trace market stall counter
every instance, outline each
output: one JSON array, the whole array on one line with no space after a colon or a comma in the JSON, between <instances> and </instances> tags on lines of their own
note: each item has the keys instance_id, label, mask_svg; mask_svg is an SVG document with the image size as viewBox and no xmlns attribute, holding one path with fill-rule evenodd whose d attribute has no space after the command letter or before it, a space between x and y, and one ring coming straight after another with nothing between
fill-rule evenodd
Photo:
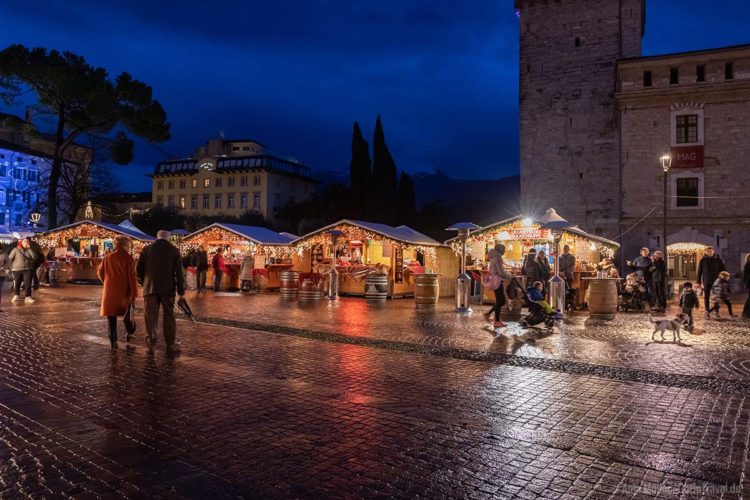
<instances>
[{"instance_id":1,"label":"market stall counter","mask_svg":"<svg viewBox=\"0 0 750 500\"><path fill-rule=\"evenodd\" d=\"M104 256L109 252L114 250L114 238L120 235L128 236L132 240L133 246L132 253L138 255L144 246L154 241L153 237L138 230L131 225L118 225L89 220L85 220L61 227L40 234L37 240L48 258L47 266L51 269L53 264L58 276L65 276L68 282L98 282L97 271Z\"/></svg>"},{"instance_id":2,"label":"market stall counter","mask_svg":"<svg viewBox=\"0 0 750 500\"><path fill-rule=\"evenodd\" d=\"M302 272L316 272L327 278L333 268L337 269L339 282L338 294L353 296L365 296L365 283L368 275L387 275L387 297L392 298L414 296L416 276L423 273L435 273L447 275L452 283L457 259L448 248L431 238L407 226L393 227L385 224L345 219L310 233L292 242L295 252L293 259L294 270Z\"/></svg>"},{"instance_id":3,"label":"market stall counter","mask_svg":"<svg viewBox=\"0 0 750 500\"><path fill-rule=\"evenodd\" d=\"M209 264L218 247L224 249L223 257L228 270L222 278L221 289L226 290L235 290L240 288L240 271L243 260L247 257L252 258L253 280L256 289L264 285L259 276L264 276L266 279L264 288L278 289L280 285L280 272L292 268L292 250L290 243L296 236L285 233L278 233L266 228L225 223L214 223L184 237L179 244L184 255L189 255L200 247L207 251L209 256ZM213 286L213 269L209 268L206 281L209 287Z\"/></svg>"},{"instance_id":4,"label":"market stall counter","mask_svg":"<svg viewBox=\"0 0 750 500\"><path fill-rule=\"evenodd\" d=\"M524 287L530 286L522 272L523 260L532 248L537 252L543 251L553 272L556 258L554 240L552 232L531 218L518 216L488 225L471 232L467 241L467 269L478 277L487 273L487 254L497 242L505 245L504 263L506 272L513 274ZM584 278L596 277L597 265L603 258L613 256L620 244L605 238L589 234L576 226L565 229L562 233L559 246L561 253L565 245L569 247L569 254L575 258L575 265L568 283L575 292L577 305L582 305L589 280ZM485 289L480 292L482 303L492 303L495 299L493 290ZM458 254L461 249L461 244L457 237L444 242Z\"/></svg>"}]
</instances>

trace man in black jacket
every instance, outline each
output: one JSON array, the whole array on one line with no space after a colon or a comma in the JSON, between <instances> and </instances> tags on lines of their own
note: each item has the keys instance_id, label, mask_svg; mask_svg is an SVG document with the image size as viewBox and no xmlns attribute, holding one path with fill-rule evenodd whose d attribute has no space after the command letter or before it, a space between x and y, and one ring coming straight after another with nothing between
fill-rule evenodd
<instances>
[{"instance_id":1,"label":"man in black jacket","mask_svg":"<svg viewBox=\"0 0 750 500\"><path fill-rule=\"evenodd\" d=\"M724 262L715 252L713 247L709 246L704 251L704 255L699 262L697 276L697 281L702 285L704 292L704 302L707 319L709 318L711 305L710 298L711 290L714 282L718 277L720 272L725 271L725 266Z\"/></svg>"},{"instance_id":2,"label":"man in black jacket","mask_svg":"<svg viewBox=\"0 0 750 500\"><path fill-rule=\"evenodd\" d=\"M179 352L179 347L176 341L176 323L174 310L175 300L175 293L181 297L185 295L185 280L180 253L178 249L168 241L170 236L168 231L161 230L157 234L157 241L144 248L137 263L137 274L139 281L143 286L144 304L144 312L147 335L146 342L149 354L153 353L157 338L156 332L160 305L163 310L163 320L164 336L168 352L173 353Z\"/></svg>"},{"instance_id":3,"label":"man in black jacket","mask_svg":"<svg viewBox=\"0 0 750 500\"><path fill-rule=\"evenodd\" d=\"M198 293L202 293L206 292L206 278L208 267L209 269L208 255L204 246L200 245L197 251L193 252L191 265L196 268L196 282Z\"/></svg>"}]
</instances>

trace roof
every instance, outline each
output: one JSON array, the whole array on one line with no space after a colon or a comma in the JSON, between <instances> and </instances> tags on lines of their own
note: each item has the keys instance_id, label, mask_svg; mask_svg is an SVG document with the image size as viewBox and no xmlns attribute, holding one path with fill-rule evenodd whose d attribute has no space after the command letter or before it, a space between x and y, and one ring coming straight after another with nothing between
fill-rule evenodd
<instances>
[{"instance_id":1,"label":"roof","mask_svg":"<svg viewBox=\"0 0 750 500\"><path fill-rule=\"evenodd\" d=\"M267 228L262 227L223 223L214 223L206 227L192 233L185 238L189 239L213 227L218 227L224 229L249 240L257 244L264 245L287 245L293 241L293 238L288 235L277 233Z\"/></svg>"},{"instance_id":2,"label":"roof","mask_svg":"<svg viewBox=\"0 0 750 500\"><path fill-rule=\"evenodd\" d=\"M600 236L593 235L586 232L576 225L563 230L586 238L604 243L613 246L620 247L619 243ZM503 226L517 220L525 218L526 217L520 215L496 222L495 222L470 232L469 235L470 237L476 234L486 232L496 227ZM450 242L458 239L458 235L445 241L446 245ZM536 219L531 219L536 223Z\"/></svg>"},{"instance_id":3,"label":"roof","mask_svg":"<svg viewBox=\"0 0 750 500\"><path fill-rule=\"evenodd\" d=\"M680 57L686 57L700 55L707 55L718 54L724 52L733 52L737 51L750 50L750 44L742 44L715 48L680 52L647 56L642 56L629 58L625 58L617 60L617 64L652 61L653 60L668 59Z\"/></svg>"},{"instance_id":4,"label":"roof","mask_svg":"<svg viewBox=\"0 0 750 500\"><path fill-rule=\"evenodd\" d=\"M298 177L313 180L310 168L300 163L265 154L260 155L215 157L215 172L226 172L260 170L264 170ZM178 160L170 160L158 163L151 176L182 174L195 175L199 170L197 159L189 158Z\"/></svg>"},{"instance_id":5,"label":"roof","mask_svg":"<svg viewBox=\"0 0 750 500\"><path fill-rule=\"evenodd\" d=\"M320 233L342 224L347 224L360 227L378 234L387 238L406 243L415 245L432 246L440 246L441 243L407 226L403 225L395 227L380 223L347 219L344 219L319 229L297 239L294 242L302 240L312 235Z\"/></svg>"},{"instance_id":6,"label":"roof","mask_svg":"<svg viewBox=\"0 0 750 500\"><path fill-rule=\"evenodd\" d=\"M143 232L118 225L92 220L83 220L67 225L58 227L54 229L46 231L45 235L84 224L90 224L98 226L102 228L110 230L116 233L125 235L141 241L155 241L155 238Z\"/></svg>"},{"instance_id":7,"label":"roof","mask_svg":"<svg viewBox=\"0 0 750 500\"><path fill-rule=\"evenodd\" d=\"M126 219L124 220L118 224L119 227L146 235L146 233L145 233L135 226L130 220Z\"/></svg>"},{"instance_id":8,"label":"roof","mask_svg":"<svg viewBox=\"0 0 750 500\"><path fill-rule=\"evenodd\" d=\"M32 156L38 157L39 158L52 159L52 156L43 152L34 149L27 146L11 142L0 140L0 148L1 148Z\"/></svg>"}]
</instances>

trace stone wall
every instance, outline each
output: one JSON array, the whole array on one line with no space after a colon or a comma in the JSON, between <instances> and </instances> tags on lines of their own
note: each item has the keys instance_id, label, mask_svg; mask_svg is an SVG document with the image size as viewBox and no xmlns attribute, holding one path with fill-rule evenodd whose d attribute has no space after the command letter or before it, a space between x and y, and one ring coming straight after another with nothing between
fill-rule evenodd
<instances>
[{"instance_id":1,"label":"stone wall","mask_svg":"<svg viewBox=\"0 0 750 500\"><path fill-rule=\"evenodd\" d=\"M643 22L643 0L520 0L516 2L520 24L520 93L521 189L525 212L541 214L546 208L554 207L565 217L594 233L612 237L619 233L620 189L619 149L616 130L617 118L614 95L616 80L615 61L620 58L639 56Z\"/></svg>"}]
</instances>

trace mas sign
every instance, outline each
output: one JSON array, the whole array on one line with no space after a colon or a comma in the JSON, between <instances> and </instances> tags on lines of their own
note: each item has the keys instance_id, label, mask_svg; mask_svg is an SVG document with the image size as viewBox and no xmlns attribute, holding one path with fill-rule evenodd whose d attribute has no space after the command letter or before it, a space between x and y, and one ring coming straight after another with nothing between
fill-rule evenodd
<instances>
[{"instance_id":1,"label":"mas sign","mask_svg":"<svg viewBox=\"0 0 750 500\"><path fill-rule=\"evenodd\" d=\"M671 149L672 161L671 168L702 168L704 165L704 146L690 146L672 147Z\"/></svg>"}]
</instances>

